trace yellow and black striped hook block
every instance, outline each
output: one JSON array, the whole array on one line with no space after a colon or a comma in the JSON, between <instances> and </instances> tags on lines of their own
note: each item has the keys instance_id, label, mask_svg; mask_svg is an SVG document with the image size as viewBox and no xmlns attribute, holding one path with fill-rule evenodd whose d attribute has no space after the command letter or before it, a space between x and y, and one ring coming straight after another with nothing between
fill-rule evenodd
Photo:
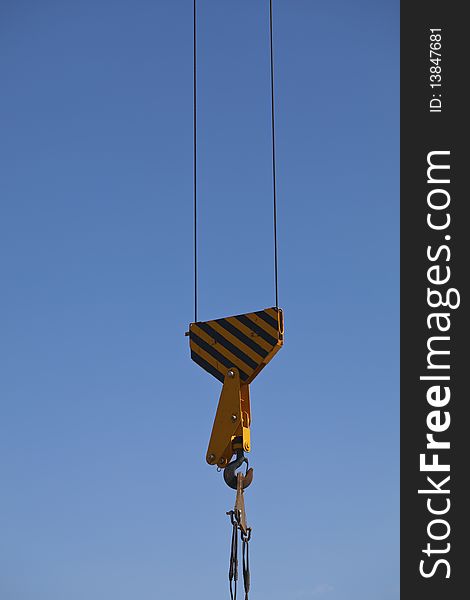
<instances>
[{"instance_id":1,"label":"yellow and black striped hook block","mask_svg":"<svg viewBox=\"0 0 470 600\"><path fill-rule=\"evenodd\" d=\"M283 312L277 306L259 311L205 322L190 323L189 331L191 358L205 370L222 382L223 386L213 426L206 459L209 464L216 464L220 467L225 467L236 450L241 448L245 451L250 451L250 431L251 415L249 393L249 385L263 368L268 364L283 344L284 333Z\"/></svg>"}]
</instances>

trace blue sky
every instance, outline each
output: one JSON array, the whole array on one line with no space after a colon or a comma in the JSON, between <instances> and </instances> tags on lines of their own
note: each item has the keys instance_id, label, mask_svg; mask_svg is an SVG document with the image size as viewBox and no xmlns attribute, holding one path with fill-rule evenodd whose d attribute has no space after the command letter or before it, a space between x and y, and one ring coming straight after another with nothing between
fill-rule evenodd
<instances>
[{"instance_id":1,"label":"blue sky","mask_svg":"<svg viewBox=\"0 0 470 600\"><path fill-rule=\"evenodd\" d=\"M0 3L0 194L0 275L2 283L0 323L0 469L2 484L0 499L0 596L6 600L133 600L202 598L216 600L226 595L230 530L225 511L232 507L234 496L216 471L205 464L205 452L221 384L191 362L185 332L193 317L192 262L192 1L7 1ZM280 304L285 311L286 339L284 348L251 386L253 420L251 462L256 472L245 498L252 530L252 600L398 600L398 184L399 2L274 0L279 222ZM199 1L199 72L200 318L204 320L273 306L268 25L268 2Z\"/></svg>"}]
</instances>

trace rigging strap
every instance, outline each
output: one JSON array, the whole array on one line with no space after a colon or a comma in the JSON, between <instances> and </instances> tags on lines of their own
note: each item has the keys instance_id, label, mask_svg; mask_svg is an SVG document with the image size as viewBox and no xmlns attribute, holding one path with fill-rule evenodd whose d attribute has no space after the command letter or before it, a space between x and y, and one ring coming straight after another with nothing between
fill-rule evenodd
<instances>
[{"instance_id":1,"label":"rigging strap","mask_svg":"<svg viewBox=\"0 0 470 600\"><path fill-rule=\"evenodd\" d=\"M243 575L245 594L245 600L248 600L248 595L250 587L250 581L249 558L249 537L245 538L242 533L242 548L243 570ZM251 529L250 532L251 535Z\"/></svg>"},{"instance_id":2,"label":"rigging strap","mask_svg":"<svg viewBox=\"0 0 470 600\"><path fill-rule=\"evenodd\" d=\"M231 551L230 556L229 577L229 581L231 600L236 600L237 592L238 570L238 525L235 519L232 518L233 514L235 514L231 510L229 514L230 514L232 523L232 528Z\"/></svg>"},{"instance_id":3,"label":"rigging strap","mask_svg":"<svg viewBox=\"0 0 470 600\"><path fill-rule=\"evenodd\" d=\"M248 596L250 588L249 546L249 542L251 538L251 528L247 526L243 494L244 494L243 482L244 476L242 473L237 473L237 491L234 509L225 513L230 516L232 527L229 573L229 584L231 600L237 600L238 562L238 531L240 531L240 536L242 543L242 567L245 597L245 600L248 600Z\"/></svg>"}]
</instances>

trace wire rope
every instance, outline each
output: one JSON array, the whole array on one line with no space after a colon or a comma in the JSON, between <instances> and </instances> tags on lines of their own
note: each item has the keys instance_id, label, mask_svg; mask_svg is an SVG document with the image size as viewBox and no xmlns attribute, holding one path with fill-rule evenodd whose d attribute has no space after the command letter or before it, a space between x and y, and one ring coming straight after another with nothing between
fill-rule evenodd
<instances>
[{"instance_id":1,"label":"wire rope","mask_svg":"<svg viewBox=\"0 0 470 600\"><path fill-rule=\"evenodd\" d=\"M193 0L193 182L194 186L193 193L193 219L194 229L193 234L194 246L194 319L197 323L198 309L198 248L197 211L198 207L197 196L197 36L197 13L196 0ZM277 223L277 191L276 166L275 121L274 65L273 40L273 11L272 0L269 0L269 22L270 44L270 76L271 98L271 129L272 163L273 207L274 264L275 292L275 303L276 309L279 305L278 282L278 246Z\"/></svg>"},{"instance_id":2,"label":"wire rope","mask_svg":"<svg viewBox=\"0 0 470 600\"><path fill-rule=\"evenodd\" d=\"M277 309L279 305L278 298L278 251L277 228L277 197L276 174L275 132L275 116L274 93L274 71L273 48L273 15L272 0L269 3L270 45L270 58L271 92L271 121L272 155L273 198L273 218L274 240L274 261L275 283L275 305Z\"/></svg>"},{"instance_id":3,"label":"wire rope","mask_svg":"<svg viewBox=\"0 0 470 600\"><path fill-rule=\"evenodd\" d=\"M194 231L193 235L194 241L194 321L197 322L198 306L198 284L197 237L197 109L197 56L196 52L197 48L196 43L197 23L196 19L197 15L196 10L196 0L193 0L193 162L193 181L194 185L193 196L193 209Z\"/></svg>"}]
</instances>

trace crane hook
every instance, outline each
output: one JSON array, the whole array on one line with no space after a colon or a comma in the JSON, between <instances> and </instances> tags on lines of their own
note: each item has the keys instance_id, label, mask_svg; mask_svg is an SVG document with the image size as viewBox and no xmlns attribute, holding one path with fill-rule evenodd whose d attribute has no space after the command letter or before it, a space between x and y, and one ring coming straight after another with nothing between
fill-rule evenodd
<instances>
[{"instance_id":1,"label":"crane hook","mask_svg":"<svg viewBox=\"0 0 470 600\"><path fill-rule=\"evenodd\" d=\"M251 483L253 479L253 469L248 467L248 459L244 455L243 449L236 450L236 458L227 465L224 470L223 475L225 483L231 488L237 490L237 476L235 472L244 462L247 466L246 472L243 478L243 489L247 488Z\"/></svg>"}]
</instances>

